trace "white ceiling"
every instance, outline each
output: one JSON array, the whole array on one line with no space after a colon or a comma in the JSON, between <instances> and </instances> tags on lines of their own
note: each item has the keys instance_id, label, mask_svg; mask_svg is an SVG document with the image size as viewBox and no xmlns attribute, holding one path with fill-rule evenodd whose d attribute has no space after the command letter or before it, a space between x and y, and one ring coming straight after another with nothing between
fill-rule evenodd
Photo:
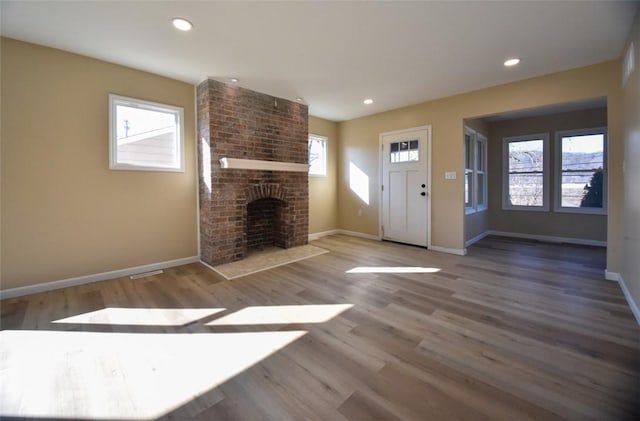
<instances>
[{"instance_id":1,"label":"white ceiling","mask_svg":"<svg viewBox=\"0 0 640 421\"><path fill-rule=\"evenodd\" d=\"M295 2L251 1L23 1L1 0L1 35L70 51L152 72L196 84L209 77L225 81L236 76L243 87L289 99L301 97L308 103L310 114L337 121L350 119L424 101L617 58L621 55L638 3L611 1L529 1L399 2L301 1ZM176 31L169 21L178 15L193 21L194 29L187 33ZM515 68L504 68L501 62L512 56L522 57L522 63ZM374 104L367 106L361 102L366 98L374 98Z\"/></svg>"}]
</instances>

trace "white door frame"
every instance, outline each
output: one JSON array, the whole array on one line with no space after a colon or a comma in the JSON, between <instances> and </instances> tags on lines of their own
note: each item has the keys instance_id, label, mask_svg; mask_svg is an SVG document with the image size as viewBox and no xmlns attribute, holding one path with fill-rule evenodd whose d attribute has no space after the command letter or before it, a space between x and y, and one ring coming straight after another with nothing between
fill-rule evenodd
<instances>
[{"instance_id":1,"label":"white door frame","mask_svg":"<svg viewBox=\"0 0 640 421\"><path fill-rule=\"evenodd\" d=\"M432 163L432 142L431 138L432 128L430 124L416 127L386 132L379 133L379 176L378 193L379 197L378 222L378 239L383 240L382 226L383 210L383 200L381 188L383 184L383 141L383 136L401 134L406 132L423 131L427 134L427 194L427 249L432 249L431 237L432 233L431 214L431 207L432 191L431 187Z\"/></svg>"}]
</instances>

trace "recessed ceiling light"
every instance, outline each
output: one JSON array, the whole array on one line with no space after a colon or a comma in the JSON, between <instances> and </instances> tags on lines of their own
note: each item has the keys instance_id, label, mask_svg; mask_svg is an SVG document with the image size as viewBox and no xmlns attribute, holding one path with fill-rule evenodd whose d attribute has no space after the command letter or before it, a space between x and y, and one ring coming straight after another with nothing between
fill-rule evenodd
<instances>
[{"instance_id":1,"label":"recessed ceiling light","mask_svg":"<svg viewBox=\"0 0 640 421\"><path fill-rule=\"evenodd\" d=\"M230 81L234 83L240 82L239 81L239 79L237 78L230 78Z\"/></svg>"},{"instance_id":2,"label":"recessed ceiling light","mask_svg":"<svg viewBox=\"0 0 640 421\"><path fill-rule=\"evenodd\" d=\"M373 103L373 99L368 98L364 100L363 103L367 105L369 105Z\"/></svg>"},{"instance_id":3,"label":"recessed ceiling light","mask_svg":"<svg viewBox=\"0 0 640 421\"><path fill-rule=\"evenodd\" d=\"M183 18L173 18L172 23L175 28L182 31L187 31L192 30L193 26L191 22Z\"/></svg>"},{"instance_id":4,"label":"recessed ceiling light","mask_svg":"<svg viewBox=\"0 0 640 421\"><path fill-rule=\"evenodd\" d=\"M509 67L515 66L515 65L519 64L521 60L518 58L513 58L509 59L504 62L504 66Z\"/></svg>"},{"instance_id":5,"label":"recessed ceiling light","mask_svg":"<svg viewBox=\"0 0 640 421\"><path fill-rule=\"evenodd\" d=\"M303 102L303 98L299 97L298 98L297 96L296 101L300 102Z\"/></svg>"}]
</instances>

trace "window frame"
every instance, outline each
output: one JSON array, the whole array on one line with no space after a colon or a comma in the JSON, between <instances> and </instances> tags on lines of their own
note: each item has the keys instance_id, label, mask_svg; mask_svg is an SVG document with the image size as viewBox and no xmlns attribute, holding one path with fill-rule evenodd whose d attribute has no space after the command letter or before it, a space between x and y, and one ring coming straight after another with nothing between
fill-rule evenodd
<instances>
[{"instance_id":1,"label":"window frame","mask_svg":"<svg viewBox=\"0 0 640 421\"><path fill-rule=\"evenodd\" d=\"M596 127L592 128L557 131L555 134L555 164L554 168L555 172L554 177L554 212L565 213L583 214L604 215L608 215L608 170L607 161L608 127ZM579 207L562 207L562 137L593 135L595 134L603 134L603 205L601 208L587 207L583 208Z\"/></svg>"},{"instance_id":2,"label":"window frame","mask_svg":"<svg viewBox=\"0 0 640 421\"><path fill-rule=\"evenodd\" d=\"M464 195L465 214L471 214L476 212L474 200L475 194L474 195L475 183L474 179L475 153L475 137L476 131L465 126L464 128L463 147L464 171L463 170L464 178L463 182L464 184L464 189L465 197ZM466 199L467 191L469 195L469 203ZM467 183L470 178L469 187Z\"/></svg>"},{"instance_id":3,"label":"window frame","mask_svg":"<svg viewBox=\"0 0 640 421\"><path fill-rule=\"evenodd\" d=\"M488 184L487 169L488 159L487 155L488 149L488 141L487 137L471 128L464 126L464 132L463 143L464 175L465 191L468 178L470 174L470 203L468 205L464 196L465 214L471 214L488 210ZM478 173L484 174L483 183L483 204L479 204L479 196L478 192L480 187ZM480 164L478 153L478 148L481 144L485 152L482 157L483 171L479 170ZM469 139L468 145L467 138Z\"/></svg>"},{"instance_id":4,"label":"window frame","mask_svg":"<svg viewBox=\"0 0 640 421\"><path fill-rule=\"evenodd\" d=\"M506 137L502 139L502 210L542 212L549 212L550 208L550 166L549 133L539 133L528 135L512 136ZM542 196L543 202L542 206L513 205L509 203L509 155L508 157L509 144L514 143L534 140L542 140L543 144L543 166L542 170L543 180L543 192Z\"/></svg>"},{"instance_id":5,"label":"window frame","mask_svg":"<svg viewBox=\"0 0 640 421\"><path fill-rule=\"evenodd\" d=\"M309 165L308 175L311 177L328 177L328 160L327 162L328 154L328 137L326 136L309 133L308 136L308 148L309 148L312 139L317 140L322 142L323 146L322 150L324 166L323 167L323 173L311 173L310 153L310 149L308 149L308 155Z\"/></svg>"},{"instance_id":6,"label":"window frame","mask_svg":"<svg viewBox=\"0 0 640 421\"><path fill-rule=\"evenodd\" d=\"M474 195L476 210L478 212L483 211L488 209L488 167L487 169L488 161L488 138L480 133L476 133L475 146L474 150L475 156L475 166L476 164L475 173L475 197ZM483 202L481 205L478 200L479 196L478 191L480 184L478 180L478 176L481 172L483 175ZM481 158L477 152L479 146L483 147L483 153ZM480 160L482 157L482 166L483 170L480 170Z\"/></svg>"},{"instance_id":7,"label":"window frame","mask_svg":"<svg viewBox=\"0 0 640 421\"><path fill-rule=\"evenodd\" d=\"M185 172L184 124L184 109L181 107L129 97L113 94L109 94L109 170L116 170L150 171L159 172ZM154 111L159 111L176 115L176 148L178 167L153 166L119 163L118 164L117 132L117 106L121 105Z\"/></svg>"}]
</instances>

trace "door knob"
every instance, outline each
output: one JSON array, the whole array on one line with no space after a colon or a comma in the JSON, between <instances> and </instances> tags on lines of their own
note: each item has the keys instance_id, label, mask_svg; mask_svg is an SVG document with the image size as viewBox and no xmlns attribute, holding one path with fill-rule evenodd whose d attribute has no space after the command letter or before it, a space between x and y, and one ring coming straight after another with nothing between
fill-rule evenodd
<instances>
[{"instance_id":1,"label":"door knob","mask_svg":"<svg viewBox=\"0 0 640 421\"><path fill-rule=\"evenodd\" d=\"M424 184L422 184L421 187L424 188L427 186Z\"/></svg>"},{"instance_id":2,"label":"door knob","mask_svg":"<svg viewBox=\"0 0 640 421\"><path fill-rule=\"evenodd\" d=\"M426 196L426 192L421 192L420 195L422 196Z\"/></svg>"}]
</instances>

